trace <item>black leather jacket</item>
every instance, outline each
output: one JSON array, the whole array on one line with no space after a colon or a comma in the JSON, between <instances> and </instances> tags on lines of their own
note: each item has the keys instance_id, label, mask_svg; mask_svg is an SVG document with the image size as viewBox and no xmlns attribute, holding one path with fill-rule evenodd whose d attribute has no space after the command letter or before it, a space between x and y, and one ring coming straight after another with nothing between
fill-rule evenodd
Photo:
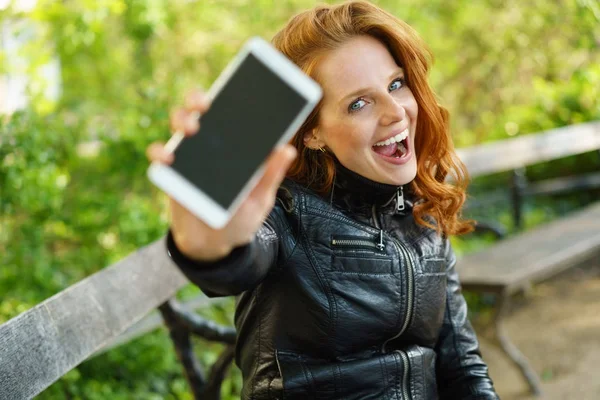
<instances>
[{"instance_id":1,"label":"black leather jacket","mask_svg":"<svg viewBox=\"0 0 600 400\"><path fill-rule=\"evenodd\" d=\"M456 259L447 239L415 223L411 212L412 202L399 196L395 188L375 183L346 170L339 174L331 196L325 199L288 180L284 182L275 207L251 244L234 250L227 258L215 263L199 265L184 257L177 249L170 234L167 241L170 255L186 276L209 296L238 295L235 323L238 333L236 361L244 376L243 399L414 399L498 399L479 351L476 337L467 317L467 309L455 267ZM397 204L404 204L405 210L399 212Z\"/></svg>"}]
</instances>

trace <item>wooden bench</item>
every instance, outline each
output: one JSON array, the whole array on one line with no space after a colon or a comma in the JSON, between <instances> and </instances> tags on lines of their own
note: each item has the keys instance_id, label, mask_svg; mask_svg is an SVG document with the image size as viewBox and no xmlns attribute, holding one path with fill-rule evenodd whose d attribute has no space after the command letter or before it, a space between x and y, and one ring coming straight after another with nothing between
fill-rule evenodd
<instances>
[{"instance_id":1,"label":"wooden bench","mask_svg":"<svg viewBox=\"0 0 600 400\"><path fill-rule=\"evenodd\" d=\"M195 399L219 400L221 382L232 359L235 332L232 328L219 326L190 312L191 308L206 306L213 301L202 297L184 306L171 298L188 282L166 255L164 237L68 288L0 326L0 397L15 400L32 398L83 361L109 348L126 342L159 326L161 319L152 313L157 307L168 328ZM565 268L586 254L598 249L598 227L593 222L598 220L599 207L595 206L552 223L543 229L538 229L498 244L496 248L462 258L460 271L465 289L489 291L501 294L504 300L520 286L538 281ZM600 148L600 124L587 124L503 142L460 151L473 177L503 169L520 168L531 163ZM226 344L225 350L206 376L194 359L189 338L192 334ZM504 341L504 348L519 362L508 341ZM518 244L530 239L530 247L511 245L512 241ZM501 312L496 320L501 332ZM509 151L513 154L508 163L506 155ZM560 247L553 241L560 236ZM529 255L534 248L538 257ZM503 158L494 158L500 151ZM547 239L548 232L557 232ZM560 153L554 147L560 145Z\"/></svg>"},{"instance_id":2,"label":"wooden bench","mask_svg":"<svg viewBox=\"0 0 600 400\"><path fill-rule=\"evenodd\" d=\"M583 209L498 242L485 250L462 257L459 261L459 272L464 290L482 293L493 293L497 298L494 313L495 335L499 345L518 367L528 382L534 394L541 395L540 381L527 360L509 340L503 327L502 321L508 309L511 295L530 286L553 276L600 252L600 200ZM528 185L525 176L524 168L528 165L600 149L600 123L590 123L558 129L541 134L521 137L475 147L458 151L473 177L508 170L515 170L508 185L514 209L513 214L516 228L522 225L522 207L523 196L554 193L585 187L600 187L600 173L593 173L582 177L560 178Z\"/></svg>"}]
</instances>

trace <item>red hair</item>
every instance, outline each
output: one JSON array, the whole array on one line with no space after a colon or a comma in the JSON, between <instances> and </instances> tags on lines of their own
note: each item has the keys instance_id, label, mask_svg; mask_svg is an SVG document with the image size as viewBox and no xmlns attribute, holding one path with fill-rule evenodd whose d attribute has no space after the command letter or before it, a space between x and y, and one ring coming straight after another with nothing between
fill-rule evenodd
<instances>
[{"instance_id":1,"label":"red hair","mask_svg":"<svg viewBox=\"0 0 600 400\"><path fill-rule=\"evenodd\" d=\"M415 140L415 150L417 158L417 176L410 184L413 192L421 201L414 206L413 214L417 223L432 228L444 235L463 234L472 230L472 222L461 220L460 213L465 200L468 178L466 169L455 153L449 130L449 112L438 104L434 93L427 81L427 76L433 57L425 44L413 28L384 10L366 1L350 1L339 5L321 5L294 16L282 30L276 34L272 41L273 45L300 67L306 74L319 81L316 70L319 61L327 52L337 48L354 37L368 35L385 44L398 65L404 69L407 82L419 107ZM310 187L323 196L331 190L335 173L335 164L331 155L307 148L304 142L304 136L318 125L320 103L307 119L291 141L298 151L299 156L292 165L287 175L290 179ZM449 174L453 177L453 184L447 183L446 179Z\"/></svg>"}]
</instances>

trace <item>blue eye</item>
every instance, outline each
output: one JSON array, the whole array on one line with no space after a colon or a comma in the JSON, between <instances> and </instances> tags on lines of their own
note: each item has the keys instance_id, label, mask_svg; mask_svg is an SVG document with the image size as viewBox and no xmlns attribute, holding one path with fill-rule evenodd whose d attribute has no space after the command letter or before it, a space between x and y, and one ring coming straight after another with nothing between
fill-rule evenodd
<instances>
[{"instance_id":1,"label":"blue eye","mask_svg":"<svg viewBox=\"0 0 600 400\"><path fill-rule=\"evenodd\" d=\"M357 111L361 109L366 105L366 101L364 99L359 99L361 98L358 99L349 105L348 109L350 112Z\"/></svg>"},{"instance_id":2,"label":"blue eye","mask_svg":"<svg viewBox=\"0 0 600 400\"><path fill-rule=\"evenodd\" d=\"M391 83L388 89L389 89L390 92L396 90L397 90L404 86L404 81L402 78L398 78Z\"/></svg>"}]
</instances>

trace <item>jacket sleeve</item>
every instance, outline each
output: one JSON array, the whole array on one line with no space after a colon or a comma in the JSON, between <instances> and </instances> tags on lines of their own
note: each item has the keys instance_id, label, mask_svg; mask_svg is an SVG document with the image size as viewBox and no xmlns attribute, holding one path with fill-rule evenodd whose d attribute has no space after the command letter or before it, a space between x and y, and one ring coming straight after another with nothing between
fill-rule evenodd
<instances>
[{"instance_id":1,"label":"jacket sleeve","mask_svg":"<svg viewBox=\"0 0 600 400\"><path fill-rule=\"evenodd\" d=\"M174 241L170 229L167 236L167 251L169 256L191 282L196 284L208 297L233 296L252 289L264 279L275 264L278 256L280 232L284 230L284 225L281 207L277 205L249 244L236 248L226 257L217 261L204 263L195 261L187 257L179 251Z\"/></svg>"},{"instance_id":2,"label":"jacket sleeve","mask_svg":"<svg viewBox=\"0 0 600 400\"><path fill-rule=\"evenodd\" d=\"M440 399L464 400L499 399L488 373L488 368L481 356L476 335L467 317L467 305L461 290L461 286L456 269L456 257L447 238L445 244L446 248L447 276L446 303L444 319L436 347L436 351L438 358L436 374Z\"/></svg>"}]
</instances>

